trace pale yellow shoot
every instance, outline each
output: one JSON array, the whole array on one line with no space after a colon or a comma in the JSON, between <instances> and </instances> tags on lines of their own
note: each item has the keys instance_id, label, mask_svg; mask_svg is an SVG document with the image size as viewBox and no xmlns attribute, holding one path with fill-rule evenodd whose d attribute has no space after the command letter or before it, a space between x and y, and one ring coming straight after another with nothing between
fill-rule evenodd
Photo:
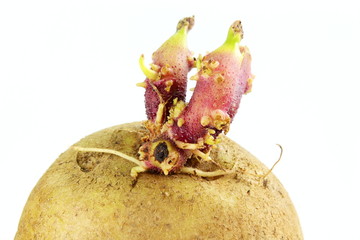
<instances>
[{"instance_id":1,"label":"pale yellow shoot","mask_svg":"<svg viewBox=\"0 0 360 240\"><path fill-rule=\"evenodd\" d=\"M239 44L243 37L243 33L242 26L240 21L235 21L230 27L228 31L228 34L226 40L222 46L221 46L217 49L214 51L219 51L223 52L225 51L232 52L239 55L239 58L242 59L242 55L240 51Z\"/></svg>"},{"instance_id":2,"label":"pale yellow shoot","mask_svg":"<svg viewBox=\"0 0 360 240\"><path fill-rule=\"evenodd\" d=\"M141 69L144 74L148 79L153 81L157 80L159 76L158 72L155 71L145 65L144 59L144 55L142 54L139 59L139 64Z\"/></svg>"}]
</instances>

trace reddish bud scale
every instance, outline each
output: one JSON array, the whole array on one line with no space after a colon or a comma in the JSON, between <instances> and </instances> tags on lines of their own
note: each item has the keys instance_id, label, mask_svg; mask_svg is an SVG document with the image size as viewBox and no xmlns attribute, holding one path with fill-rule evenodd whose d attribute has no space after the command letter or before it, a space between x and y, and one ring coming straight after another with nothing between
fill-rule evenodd
<instances>
[{"instance_id":1,"label":"reddish bud scale","mask_svg":"<svg viewBox=\"0 0 360 240\"><path fill-rule=\"evenodd\" d=\"M236 113L242 96L245 93L249 90L248 80L251 78L251 57L247 48L242 48L242 52L240 56L228 51L216 51L211 53L204 57L203 62L219 62L218 66L213 69L202 68L198 74L198 80L192 98L187 106L181 114L175 121L176 123L179 119L183 119L184 123L180 128L178 124L174 124L170 130L170 133L173 138L182 142L197 143L199 138L204 138L210 128L216 131L212 134L215 138L222 130L226 130ZM218 127L214 122L218 117ZM211 71L211 73L205 73Z\"/></svg>"},{"instance_id":2,"label":"reddish bud scale","mask_svg":"<svg viewBox=\"0 0 360 240\"><path fill-rule=\"evenodd\" d=\"M172 104L172 100L176 98L180 100L185 100L186 94L186 89L187 85L185 71L187 75L187 73L192 67L187 63L185 64L177 64L179 65L184 65L187 67L179 67L180 71L176 70L179 68L175 65L172 65L171 68L175 69L173 74L170 74L156 81L149 80L148 77L145 81L146 85L145 96L146 102L145 100L146 113L149 120L155 121L158 109L159 103L165 103L165 108L167 109L164 114L164 118L167 114ZM154 61L154 63L160 66L164 66L158 63Z\"/></svg>"},{"instance_id":3,"label":"reddish bud scale","mask_svg":"<svg viewBox=\"0 0 360 240\"><path fill-rule=\"evenodd\" d=\"M165 104L164 113L161 122L165 121L172 103L173 99L177 98L180 100L185 100L187 83L187 75L193 66L192 53L188 50L186 41L187 33L192 27L195 19L193 18L185 18L179 22L177 32L164 43L158 50L154 52L152 58L153 64L157 69L155 71L157 75L157 79L152 79L146 78L145 83L146 83L145 100L146 113L149 120L155 121L157 116L159 104Z\"/></svg>"}]
</instances>

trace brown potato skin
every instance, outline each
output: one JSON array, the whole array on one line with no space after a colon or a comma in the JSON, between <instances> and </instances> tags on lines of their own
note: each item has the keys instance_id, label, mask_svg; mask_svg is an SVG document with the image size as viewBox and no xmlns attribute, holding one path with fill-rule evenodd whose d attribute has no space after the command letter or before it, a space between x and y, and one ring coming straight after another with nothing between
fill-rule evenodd
<instances>
[{"instance_id":1,"label":"brown potato skin","mask_svg":"<svg viewBox=\"0 0 360 240\"><path fill-rule=\"evenodd\" d=\"M149 173L141 173L135 185L129 171L135 164L114 155L98 153L78 153L71 147L57 159L38 182L28 199L19 223L16 240L27 239L74 239L78 240L89 239L164 239L304 239L295 209L286 191L272 173L264 180L251 174L261 174L266 172L267 168L248 152L223 135L222 141L212 152L211 157L224 168L231 169L236 161L238 173L216 178L204 178L181 174L167 176ZM141 143L141 139L147 132L141 121L112 127L95 133L79 141L75 146L106 148L118 150L132 156L137 156L137 151ZM214 167L201 163L198 167L204 170L210 170Z\"/></svg>"}]
</instances>

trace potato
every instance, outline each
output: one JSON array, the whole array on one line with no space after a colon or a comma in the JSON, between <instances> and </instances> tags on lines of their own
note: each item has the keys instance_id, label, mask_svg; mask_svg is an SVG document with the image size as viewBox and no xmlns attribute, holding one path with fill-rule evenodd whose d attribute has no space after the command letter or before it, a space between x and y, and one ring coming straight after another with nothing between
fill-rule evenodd
<instances>
[{"instance_id":1,"label":"potato","mask_svg":"<svg viewBox=\"0 0 360 240\"><path fill-rule=\"evenodd\" d=\"M129 172L134 164L117 156L104 153L77 152L72 147L62 154L47 171L34 188L23 211L15 239L52 239L133 239L272 239L303 239L300 224L294 207L286 191L278 180L272 173L263 179L255 175L267 173L267 168L248 152L225 136L221 136L221 142L212 150L211 157L224 169L236 168L236 173L220 177L204 178L193 175L176 174L168 176L151 173L141 173L135 183ZM141 121L112 127L95 133L74 144L78 146L105 148L117 150L132 156L136 156L141 143L141 139L147 132ZM207 171L215 169L213 163L198 163L191 161L192 166Z\"/></svg>"}]
</instances>

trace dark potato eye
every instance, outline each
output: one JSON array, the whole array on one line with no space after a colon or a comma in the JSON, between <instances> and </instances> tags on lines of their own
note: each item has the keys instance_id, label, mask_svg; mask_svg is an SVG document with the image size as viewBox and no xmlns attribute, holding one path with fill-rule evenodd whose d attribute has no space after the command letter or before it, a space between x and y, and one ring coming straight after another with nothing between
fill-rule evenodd
<instances>
[{"instance_id":1,"label":"dark potato eye","mask_svg":"<svg viewBox=\"0 0 360 240\"><path fill-rule=\"evenodd\" d=\"M157 161L161 163L162 161L163 163L164 159L168 157L169 152L167 146L168 145L164 142L163 142L159 144L158 144L155 149L154 152L154 156Z\"/></svg>"}]
</instances>

